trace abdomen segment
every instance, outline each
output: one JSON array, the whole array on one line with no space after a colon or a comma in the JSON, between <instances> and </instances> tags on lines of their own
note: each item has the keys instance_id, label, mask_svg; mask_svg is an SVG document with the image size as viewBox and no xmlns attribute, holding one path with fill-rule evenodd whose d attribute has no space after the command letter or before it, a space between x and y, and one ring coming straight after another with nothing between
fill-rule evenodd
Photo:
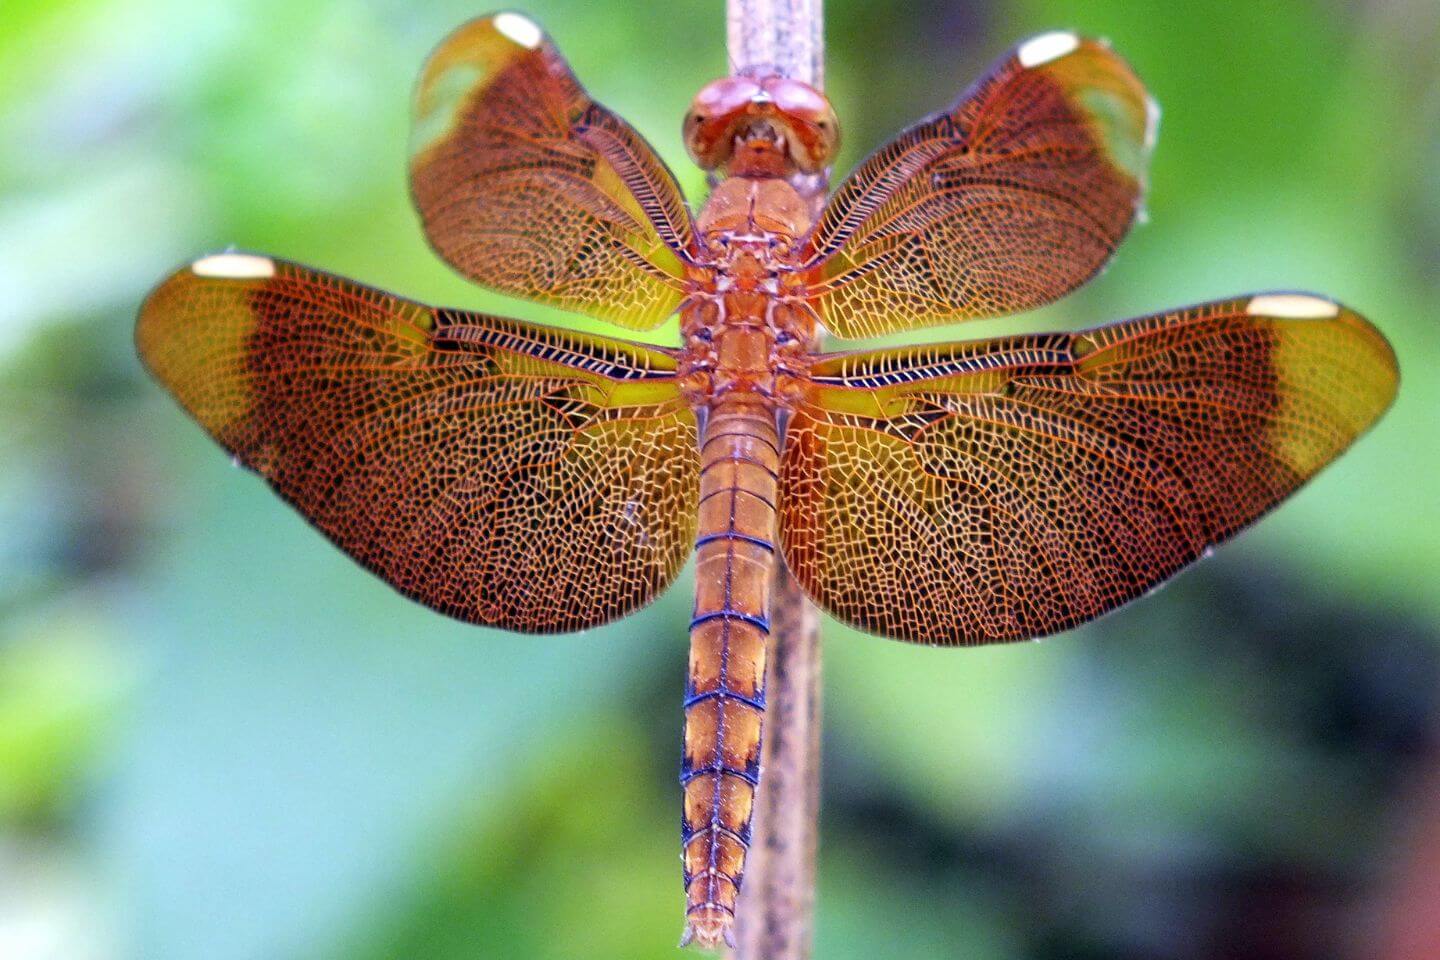
<instances>
[{"instance_id":1,"label":"abdomen segment","mask_svg":"<svg viewBox=\"0 0 1440 960\"><path fill-rule=\"evenodd\" d=\"M728 938L748 846L754 795L758 785L771 582L776 556L776 507L779 443L774 414L762 405L731 401L714 408L701 439L701 481L694 618L692 622L682 778L684 792L683 851L688 921L682 942L713 946Z\"/></svg>"}]
</instances>

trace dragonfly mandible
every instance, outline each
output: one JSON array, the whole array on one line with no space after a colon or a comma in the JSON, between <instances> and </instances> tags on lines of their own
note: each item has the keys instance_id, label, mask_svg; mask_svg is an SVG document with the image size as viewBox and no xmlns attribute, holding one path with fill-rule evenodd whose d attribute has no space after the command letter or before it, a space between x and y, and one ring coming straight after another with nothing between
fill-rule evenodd
<instances>
[{"instance_id":1,"label":"dragonfly mandible","mask_svg":"<svg viewBox=\"0 0 1440 960\"><path fill-rule=\"evenodd\" d=\"M433 248L462 274L487 287L645 331L679 312L682 344L672 349L423 304L270 256L230 252L200 258L163 281L142 306L135 335L143 362L210 434L348 554L408 597L460 620L523 632L576 631L624 616L654 599L696 554L682 771L686 941L713 947L728 938L744 868L759 769L772 575L782 561L819 606L860 630L922 644L973 645L1041 637L1087 621L1143 594L1269 510L1350 445L1392 402L1399 376L1389 344L1365 319L1328 297L1296 292L1250 294L1074 332L853 352L816 352L815 333L866 337L1040 307L1083 284L1104 265L1140 210L1158 112L1134 72L1104 43L1061 32L1021 42L950 107L915 124L861 162L817 213L792 184L831 163L840 131L828 100L808 85L778 76L726 77L702 89L684 121L687 148L716 184L696 219L669 169L635 130L587 95L549 38L527 17L503 12L464 24L430 55L417 88L410 173L414 200Z\"/></svg>"}]
</instances>

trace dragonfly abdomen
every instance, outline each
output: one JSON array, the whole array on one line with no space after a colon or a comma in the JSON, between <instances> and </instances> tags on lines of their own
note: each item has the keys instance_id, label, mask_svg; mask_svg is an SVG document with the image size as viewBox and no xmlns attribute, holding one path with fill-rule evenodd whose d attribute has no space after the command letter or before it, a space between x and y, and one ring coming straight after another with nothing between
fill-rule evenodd
<instances>
[{"instance_id":1,"label":"dragonfly abdomen","mask_svg":"<svg viewBox=\"0 0 1440 960\"><path fill-rule=\"evenodd\" d=\"M749 842L754 795L759 780L766 655L769 636L770 592L775 560L776 510L779 440L774 413L765 406L736 398L717 405L708 417L701 441L701 480L694 617L690 626L691 648L685 707L686 721L681 780L684 788L683 853L688 923L683 941L713 946L728 938Z\"/></svg>"}]
</instances>

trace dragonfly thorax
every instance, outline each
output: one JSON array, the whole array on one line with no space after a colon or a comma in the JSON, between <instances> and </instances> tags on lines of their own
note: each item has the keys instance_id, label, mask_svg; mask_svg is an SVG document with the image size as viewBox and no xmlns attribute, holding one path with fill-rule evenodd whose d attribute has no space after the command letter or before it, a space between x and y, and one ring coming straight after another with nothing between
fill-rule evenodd
<instances>
[{"instance_id":1,"label":"dragonfly thorax","mask_svg":"<svg viewBox=\"0 0 1440 960\"><path fill-rule=\"evenodd\" d=\"M786 405L799 372L798 361L813 332L813 321L796 294L804 281L797 268L800 240L809 230L811 211L792 186L781 179L731 177L719 183L697 221L703 265L692 274L692 293L682 309L683 362L681 376L692 405L706 406L728 395L747 394L766 406Z\"/></svg>"},{"instance_id":2,"label":"dragonfly thorax","mask_svg":"<svg viewBox=\"0 0 1440 960\"><path fill-rule=\"evenodd\" d=\"M696 221L696 228L707 250L713 250L744 238L757 239L767 237L789 247L808 230L812 217L810 207L791 184L782 179L766 178L732 177L717 184Z\"/></svg>"}]
</instances>

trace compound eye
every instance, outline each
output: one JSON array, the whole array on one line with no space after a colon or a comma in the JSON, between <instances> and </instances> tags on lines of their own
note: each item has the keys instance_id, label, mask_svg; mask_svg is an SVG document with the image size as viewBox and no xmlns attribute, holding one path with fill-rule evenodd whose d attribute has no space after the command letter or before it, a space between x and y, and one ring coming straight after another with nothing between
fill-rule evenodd
<instances>
[{"instance_id":1,"label":"compound eye","mask_svg":"<svg viewBox=\"0 0 1440 960\"><path fill-rule=\"evenodd\" d=\"M767 91L780 111L806 121L818 124L829 115L831 110L828 100L812 87L802 82L785 78L779 78L769 82Z\"/></svg>"},{"instance_id":2,"label":"compound eye","mask_svg":"<svg viewBox=\"0 0 1440 960\"><path fill-rule=\"evenodd\" d=\"M759 85L749 78L729 77L712 82L701 89L692 102L691 112L706 119L722 116L746 108L751 101L760 91Z\"/></svg>"},{"instance_id":3,"label":"compound eye","mask_svg":"<svg viewBox=\"0 0 1440 960\"><path fill-rule=\"evenodd\" d=\"M724 163L731 151L734 126L749 108L753 98L760 93L760 86L750 78L730 77L709 83L697 93L685 118L683 130L687 150L703 169L713 169Z\"/></svg>"},{"instance_id":4,"label":"compound eye","mask_svg":"<svg viewBox=\"0 0 1440 960\"><path fill-rule=\"evenodd\" d=\"M787 120L793 159L801 171L812 172L820 169L834 157L838 145L839 135L838 124L831 105L822 93L805 83L787 78L774 78L766 82L766 88L776 109Z\"/></svg>"}]
</instances>

